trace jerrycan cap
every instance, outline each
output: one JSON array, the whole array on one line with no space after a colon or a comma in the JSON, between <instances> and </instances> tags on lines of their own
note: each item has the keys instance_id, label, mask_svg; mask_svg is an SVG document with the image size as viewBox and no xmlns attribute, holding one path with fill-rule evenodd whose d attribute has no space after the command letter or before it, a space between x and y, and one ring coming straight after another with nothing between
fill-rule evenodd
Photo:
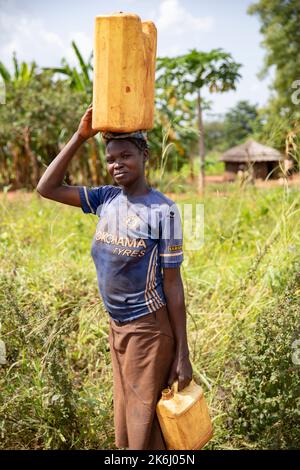
<instances>
[{"instance_id":1,"label":"jerrycan cap","mask_svg":"<svg viewBox=\"0 0 300 470\"><path fill-rule=\"evenodd\" d=\"M174 381L174 382L171 387L168 387L162 390L162 398L163 400L167 400L173 398L174 394L177 393L178 393L178 381Z\"/></svg>"},{"instance_id":2,"label":"jerrycan cap","mask_svg":"<svg viewBox=\"0 0 300 470\"><path fill-rule=\"evenodd\" d=\"M162 398L163 400L167 400L171 399L174 395L174 394L173 390L169 387L164 389L163 389L161 393L162 393Z\"/></svg>"}]
</instances>

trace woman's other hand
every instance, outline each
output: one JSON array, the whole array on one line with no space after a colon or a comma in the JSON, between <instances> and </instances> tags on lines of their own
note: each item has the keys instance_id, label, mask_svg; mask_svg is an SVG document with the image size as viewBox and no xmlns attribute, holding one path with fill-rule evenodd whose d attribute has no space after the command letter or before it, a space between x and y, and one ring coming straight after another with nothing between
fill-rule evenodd
<instances>
[{"instance_id":1,"label":"woman's other hand","mask_svg":"<svg viewBox=\"0 0 300 470\"><path fill-rule=\"evenodd\" d=\"M193 376L193 372L191 363L188 355L181 357L176 355L175 359L173 363L169 375L168 384L170 388L176 379L178 382L178 391L183 390L191 381Z\"/></svg>"},{"instance_id":2,"label":"woman's other hand","mask_svg":"<svg viewBox=\"0 0 300 470\"><path fill-rule=\"evenodd\" d=\"M92 117L93 107L91 103L90 105L81 119L77 132L78 135L81 139L86 140L92 137L97 134L100 130L94 130L92 127Z\"/></svg>"}]
</instances>

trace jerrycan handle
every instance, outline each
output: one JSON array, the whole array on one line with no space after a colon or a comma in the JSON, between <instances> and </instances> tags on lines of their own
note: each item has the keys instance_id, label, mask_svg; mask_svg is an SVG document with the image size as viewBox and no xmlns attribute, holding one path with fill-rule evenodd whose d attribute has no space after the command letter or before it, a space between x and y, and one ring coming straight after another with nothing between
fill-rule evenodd
<instances>
[{"instance_id":1,"label":"jerrycan handle","mask_svg":"<svg viewBox=\"0 0 300 470\"><path fill-rule=\"evenodd\" d=\"M174 393L178 393L178 380L175 380L172 385L171 388L173 392Z\"/></svg>"},{"instance_id":2,"label":"jerrycan handle","mask_svg":"<svg viewBox=\"0 0 300 470\"><path fill-rule=\"evenodd\" d=\"M175 380L172 385L171 388L171 389L173 392L174 393L178 393L178 380ZM189 385L193 383L194 383L194 379L193 376Z\"/></svg>"}]
</instances>

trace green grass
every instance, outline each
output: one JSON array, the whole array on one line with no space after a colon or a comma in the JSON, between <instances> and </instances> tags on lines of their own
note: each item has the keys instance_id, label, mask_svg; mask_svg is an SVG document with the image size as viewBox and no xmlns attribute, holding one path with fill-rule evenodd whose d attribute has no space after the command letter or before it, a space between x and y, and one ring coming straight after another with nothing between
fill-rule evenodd
<instances>
[{"instance_id":1,"label":"green grass","mask_svg":"<svg viewBox=\"0 0 300 470\"><path fill-rule=\"evenodd\" d=\"M8 202L4 196L0 198L1 219L0 224L0 316L0 338L5 342L7 350L7 365L0 365L0 449L114 449L112 405L112 374L108 344L108 320L98 293L95 268L90 254L91 242L97 220L96 216L83 214L81 210L43 199L34 193L30 199ZM214 426L214 438L206 448L217 449L259 447L259 442L250 443L241 435L232 433L228 426L228 407L232 401L236 377L238 373L236 364L241 346L252 332L258 318L265 311L274 308L293 274L299 270L300 236L300 191L296 188L259 189L254 187L239 188L236 183L222 186L223 193L216 195L209 186L204 200L197 197L190 188L178 203L204 203L204 243L198 251L185 250L185 259L182 268L188 317L188 335L195 377L202 385L211 410Z\"/></svg>"},{"instance_id":2,"label":"green grass","mask_svg":"<svg viewBox=\"0 0 300 470\"><path fill-rule=\"evenodd\" d=\"M169 192L177 194L187 193L191 192L191 172L190 163L186 162L182 166L179 171L176 171L171 174L160 169L156 170L151 169L150 180L151 185L158 187L164 192ZM218 161L218 157L222 154L218 152L211 152L205 156L205 176L221 175L224 173L225 167L224 162ZM195 186L196 185L200 167L200 162L199 157L194 157L193 172ZM219 184L215 185L216 190L223 191ZM228 190L228 184L224 183L225 190ZM213 189L211 185L210 187L211 191Z\"/></svg>"}]
</instances>

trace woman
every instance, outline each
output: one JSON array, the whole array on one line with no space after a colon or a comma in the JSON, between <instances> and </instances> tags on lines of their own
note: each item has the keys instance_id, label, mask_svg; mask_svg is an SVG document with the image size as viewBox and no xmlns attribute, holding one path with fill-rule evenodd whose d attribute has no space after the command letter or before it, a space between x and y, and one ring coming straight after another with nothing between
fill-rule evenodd
<instances>
[{"instance_id":1,"label":"woman","mask_svg":"<svg viewBox=\"0 0 300 470\"><path fill-rule=\"evenodd\" d=\"M98 132L92 129L92 104L82 118L77 131L49 166L38 183L37 190L43 197L76 207L81 207L84 213L92 213L100 216L93 241L91 253L96 267L99 290L109 317L109 338L113 372L113 397L116 446L120 448L161 450L166 448L155 412L157 403L163 388L177 380L179 391L186 387L192 379L192 369L189 357L186 329L186 318L183 287L180 271L180 266L183 260L181 226L180 218L176 207L172 201L145 183L145 163L149 155L146 138L142 132L127 134L102 134L106 147L107 170L118 186L105 185L97 188L63 185L66 168L81 144Z\"/></svg>"}]
</instances>

